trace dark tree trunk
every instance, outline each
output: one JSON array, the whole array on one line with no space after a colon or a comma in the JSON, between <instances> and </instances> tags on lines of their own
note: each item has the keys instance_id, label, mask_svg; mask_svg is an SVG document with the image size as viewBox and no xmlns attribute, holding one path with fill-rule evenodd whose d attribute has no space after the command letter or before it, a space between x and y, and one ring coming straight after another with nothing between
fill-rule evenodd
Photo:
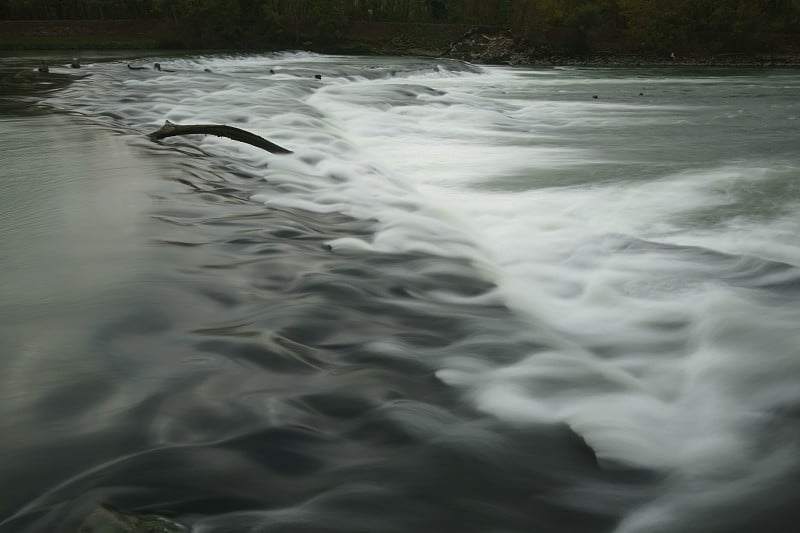
<instances>
[{"instance_id":1,"label":"dark tree trunk","mask_svg":"<svg viewBox=\"0 0 800 533\"><path fill-rule=\"evenodd\" d=\"M147 135L154 140L159 140L168 137L183 135L202 134L212 135L220 137L225 137L257 147L272 153L292 153L292 151L282 147L264 138L249 132L232 126L211 124L183 125L175 124L168 121L159 129Z\"/></svg>"}]
</instances>

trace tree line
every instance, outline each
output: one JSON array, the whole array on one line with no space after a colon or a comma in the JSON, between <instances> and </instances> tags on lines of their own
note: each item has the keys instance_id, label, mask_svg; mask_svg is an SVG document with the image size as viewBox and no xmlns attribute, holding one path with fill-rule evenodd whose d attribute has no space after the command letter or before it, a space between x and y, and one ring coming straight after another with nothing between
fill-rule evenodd
<instances>
[{"instance_id":1,"label":"tree line","mask_svg":"<svg viewBox=\"0 0 800 533\"><path fill-rule=\"evenodd\" d=\"M310 39L320 42L334 42L342 38L344 28L350 22L442 23L507 27L536 45L555 44L570 52L588 52L609 44L650 50L691 49L702 45L724 49L769 49L797 42L800 31L800 0L0 0L0 19L20 20L147 19L169 24L196 41L192 44L201 46L282 43Z\"/></svg>"}]
</instances>

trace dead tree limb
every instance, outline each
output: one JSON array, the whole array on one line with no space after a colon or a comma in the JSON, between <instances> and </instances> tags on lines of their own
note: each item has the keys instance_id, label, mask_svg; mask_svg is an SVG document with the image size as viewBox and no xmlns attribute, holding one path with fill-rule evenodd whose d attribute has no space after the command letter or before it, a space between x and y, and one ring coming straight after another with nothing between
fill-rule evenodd
<instances>
[{"instance_id":1,"label":"dead tree limb","mask_svg":"<svg viewBox=\"0 0 800 533\"><path fill-rule=\"evenodd\" d=\"M244 130L232 126L211 124L181 125L175 124L167 120L161 128L147 135L153 140L159 140L168 137L183 135L202 134L224 137L251 145L265 150L272 153L292 153L292 151L282 147L264 138Z\"/></svg>"}]
</instances>

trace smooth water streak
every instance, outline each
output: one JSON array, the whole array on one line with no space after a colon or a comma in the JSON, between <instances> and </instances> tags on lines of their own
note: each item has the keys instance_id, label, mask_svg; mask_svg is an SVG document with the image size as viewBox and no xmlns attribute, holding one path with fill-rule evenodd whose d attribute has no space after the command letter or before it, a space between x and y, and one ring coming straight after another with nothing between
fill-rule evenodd
<instances>
[{"instance_id":1,"label":"smooth water streak","mask_svg":"<svg viewBox=\"0 0 800 533\"><path fill-rule=\"evenodd\" d=\"M309 217L345 216L368 225L369 231L335 233L324 240L339 269L407 256L426 257L400 286L383 287L378 274L364 286L332 280L317 267L248 275L230 269L230 299L287 281L284 321L303 320L307 301L331 290L344 321L357 302L366 309L390 308L395 315L360 331L354 343L374 357L425 366L466 404L492 420L471 426L459 417L422 404L391 405L391 418L417 439L441 426L461 428L477 456L491 465L513 434L567 428L589 448L601 474L573 477L548 498L568 507L611 515L619 532L732 531L744 515L791 505L790 487L798 472L797 426L791 415L800 403L798 388L800 249L797 245L800 157L796 151L799 79L795 71L683 71L481 67L445 60L334 57L300 53L241 56L152 57L141 62L168 64L175 73L128 72L123 60L86 65L87 77L41 101L47 106L81 115L110 130L139 137L165 121L228 124L248 129L294 151L282 158L214 137L170 141L147 149L170 157L176 150L229 163L186 163L197 188L207 187L267 213L307 213ZM282 509L199 520L200 530L254 520L272 524L300 524L340 501L398 496L356 483ZM348 339L348 331L325 311L301 339L315 368L328 369L312 338ZM244 420L273 408L278 421L296 409L280 385L263 394L253 384ZM153 429L164 442L211 439L200 429L168 419ZM457 319L474 327L457 337L417 332L415 316L441 319L443 332ZM248 333L266 312L256 309L247 319L219 325L219 330ZM450 277L473 278L487 290L464 292L444 282ZM538 456L507 455L534 470L547 468ZM214 263L236 262L236 252L214 251ZM256 347L237 345L237 356L249 362ZM621 483L604 476L641 476L647 482ZM460 440L449 434L441 437L449 450ZM187 228L184 245L200 244ZM309 239L297 226L281 231ZM190 397L173 403L189 412ZM502 309L492 322L485 309Z\"/></svg>"}]
</instances>

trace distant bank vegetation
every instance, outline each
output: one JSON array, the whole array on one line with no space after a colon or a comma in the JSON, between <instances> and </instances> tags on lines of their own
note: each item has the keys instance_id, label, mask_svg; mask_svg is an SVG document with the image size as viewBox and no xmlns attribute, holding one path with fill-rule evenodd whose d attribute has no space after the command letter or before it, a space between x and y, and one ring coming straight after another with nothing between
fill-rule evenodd
<instances>
[{"instance_id":1,"label":"distant bank vegetation","mask_svg":"<svg viewBox=\"0 0 800 533\"><path fill-rule=\"evenodd\" d=\"M477 25L506 27L534 45L574 54L602 51L705 53L736 52L798 52L800 37L800 0L0 0L0 20L146 20L169 27L175 46L204 47L264 47L309 42L331 44L359 37L352 34L353 23L363 28L366 23Z\"/></svg>"}]
</instances>

